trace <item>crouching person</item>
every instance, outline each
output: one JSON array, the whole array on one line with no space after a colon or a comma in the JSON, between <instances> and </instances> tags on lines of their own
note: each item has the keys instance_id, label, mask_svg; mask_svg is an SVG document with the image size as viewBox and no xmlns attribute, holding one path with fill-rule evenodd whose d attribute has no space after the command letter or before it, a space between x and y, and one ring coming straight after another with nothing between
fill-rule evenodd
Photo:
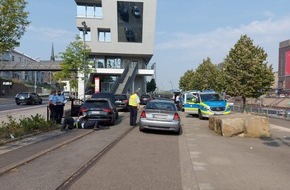
<instances>
[{"instance_id":1,"label":"crouching person","mask_svg":"<svg viewBox=\"0 0 290 190\"><path fill-rule=\"evenodd\" d=\"M93 123L89 122L83 122L82 118L86 116L81 116L76 119L72 118L74 117L68 116L66 117L65 117L62 125L61 130L62 131L69 129L70 130L74 128L80 128L84 129L87 128L91 128L100 129L98 122L99 121L94 121Z\"/></svg>"},{"instance_id":2,"label":"crouching person","mask_svg":"<svg viewBox=\"0 0 290 190\"><path fill-rule=\"evenodd\" d=\"M62 124L61 131L67 130L68 129L70 130L76 127L76 122L73 117L69 116L65 117L63 122Z\"/></svg>"}]
</instances>

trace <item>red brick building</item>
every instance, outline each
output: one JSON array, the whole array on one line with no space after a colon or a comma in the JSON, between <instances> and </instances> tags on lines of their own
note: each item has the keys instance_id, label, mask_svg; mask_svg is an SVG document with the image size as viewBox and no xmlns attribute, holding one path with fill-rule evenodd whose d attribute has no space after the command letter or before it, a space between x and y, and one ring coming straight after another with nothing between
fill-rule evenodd
<instances>
[{"instance_id":1,"label":"red brick building","mask_svg":"<svg viewBox=\"0 0 290 190\"><path fill-rule=\"evenodd\" d=\"M286 94L284 93L290 94L290 40L288 40L280 42L279 47L279 56L278 75L278 87L279 93L281 93Z\"/></svg>"}]
</instances>

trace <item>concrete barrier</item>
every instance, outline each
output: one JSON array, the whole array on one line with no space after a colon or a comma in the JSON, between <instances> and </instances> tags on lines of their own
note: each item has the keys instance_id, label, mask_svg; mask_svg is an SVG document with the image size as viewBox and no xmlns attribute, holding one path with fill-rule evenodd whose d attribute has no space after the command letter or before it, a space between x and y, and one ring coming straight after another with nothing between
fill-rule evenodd
<instances>
[{"instance_id":1,"label":"concrete barrier","mask_svg":"<svg viewBox=\"0 0 290 190\"><path fill-rule=\"evenodd\" d=\"M268 117L249 114L237 113L232 113L231 115L221 116L210 116L209 119L209 129L210 129L223 136L228 137L237 136L252 137L256 138L263 137L270 137L269 125L269 121Z\"/></svg>"}]
</instances>

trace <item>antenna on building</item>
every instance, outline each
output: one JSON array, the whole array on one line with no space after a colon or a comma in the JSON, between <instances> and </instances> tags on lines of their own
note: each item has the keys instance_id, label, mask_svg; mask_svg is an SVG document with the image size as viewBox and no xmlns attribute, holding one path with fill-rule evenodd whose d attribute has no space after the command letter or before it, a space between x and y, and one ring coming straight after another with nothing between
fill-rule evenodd
<instances>
[{"instance_id":1,"label":"antenna on building","mask_svg":"<svg viewBox=\"0 0 290 190\"><path fill-rule=\"evenodd\" d=\"M54 47L53 42L52 40L52 45L51 58L50 60L53 62L55 61L54 51Z\"/></svg>"}]
</instances>

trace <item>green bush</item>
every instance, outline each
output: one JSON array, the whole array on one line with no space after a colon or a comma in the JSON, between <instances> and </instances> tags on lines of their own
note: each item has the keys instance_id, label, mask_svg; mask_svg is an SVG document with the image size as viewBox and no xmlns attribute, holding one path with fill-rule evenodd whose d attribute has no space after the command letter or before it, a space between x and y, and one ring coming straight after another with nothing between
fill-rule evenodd
<instances>
[{"instance_id":1,"label":"green bush","mask_svg":"<svg viewBox=\"0 0 290 190\"><path fill-rule=\"evenodd\" d=\"M2 121L0 125L0 139L2 143L11 138L22 138L23 136L39 132L42 132L52 130L57 128L57 126L54 122L45 120L44 116L40 115L41 114L38 114L34 115L29 116L31 117L27 117L21 116L21 117L18 122L14 117L10 116L6 116L8 117L8 121L6 122Z\"/></svg>"}]
</instances>

